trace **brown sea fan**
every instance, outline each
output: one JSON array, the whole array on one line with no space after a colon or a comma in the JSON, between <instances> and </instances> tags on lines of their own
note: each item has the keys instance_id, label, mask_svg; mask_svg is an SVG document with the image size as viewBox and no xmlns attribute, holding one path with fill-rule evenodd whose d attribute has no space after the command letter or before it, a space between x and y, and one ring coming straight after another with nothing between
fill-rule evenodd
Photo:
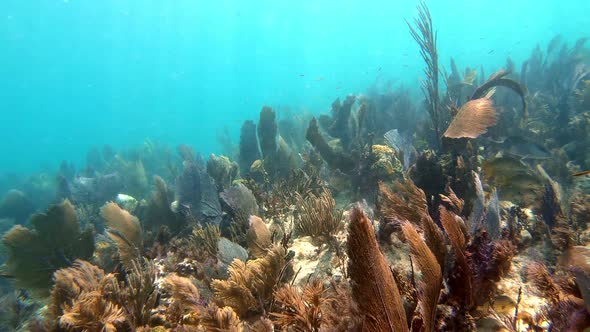
<instances>
[{"instance_id":1,"label":"brown sea fan","mask_svg":"<svg viewBox=\"0 0 590 332\"><path fill-rule=\"evenodd\" d=\"M139 257L142 246L142 231L138 218L132 215L127 211L121 208L115 202L110 202L101 207L101 213L108 227L108 234L117 244L121 261L126 268L132 268L132 262Z\"/></svg>"},{"instance_id":2,"label":"brown sea fan","mask_svg":"<svg viewBox=\"0 0 590 332\"><path fill-rule=\"evenodd\" d=\"M66 199L62 204L50 206L46 213L34 214L29 221L33 229L19 225L15 226L3 236L2 243L7 250L8 258L0 268L1 272L13 277L16 285L27 289L36 295L46 296L51 284L51 278L54 271L68 266L70 262L78 258L85 259L90 259L94 251L94 233L91 227L81 232L79 221L74 206Z\"/></svg>"},{"instance_id":3,"label":"brown sea fan","mask_svg":"<svg viewBox=\"0 0 590 332\"><path fill-rule=\"evenodd\" d=\"M444 137L451 138L476 138L486 132L488 127L494 126L497 122L497 116L491 99L484 97L466 102L460 109L443 135Z\"/></svg>"},{"instance_id":4,"label":"brown sea fan","mask_svg":"<svg viewBox=\"0 0 590 332\"><path fill-rule=\"evenodd\" d=\"M247 233L247 238L248 246L250 253L253 257L258 258L262 257L266 254L267 250L272 244L272 235L269 230L267 226L261 218L253 215L249 219L249 227Z\"/></svg>"},{"instance_id":5,"label":"brown sea fan","mask_svg":"<svg viewBox=\"0 0 590 332\"><path fill-rule=\"evenodd\" d=\"M529 279L535 290L552 304L557 304L562 300L564 296L561 289L558 284L554 281L549 272L544 264L536 262L530 262L527 267L527 275Z\"/></svg>"},{"instance_id":6,"label":"brown sea fan","mask_svg":"<svg viewBox=\"0 0 590 332\"><path fill-rule=\"evenodd\" d=\"M379 249L371 223L359 207L355 207L351 212L348 240L349 272L352 282L353 296L361 311L365 313L365 320L363 326L363 331L408 331L408 326L402 300L396 283L383 255Z\"/></svg>"}]
</instances>

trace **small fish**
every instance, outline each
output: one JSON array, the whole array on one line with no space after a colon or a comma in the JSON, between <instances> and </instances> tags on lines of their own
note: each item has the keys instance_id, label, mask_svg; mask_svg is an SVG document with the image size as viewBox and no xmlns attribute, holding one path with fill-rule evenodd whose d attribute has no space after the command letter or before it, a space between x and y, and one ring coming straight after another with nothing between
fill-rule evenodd
<instances>
[{"instance_id":1,"label":"small fish","mask_svg":"<svg viewBox=\"0 0 590 332\"><path fill-rule=\"evenodd\" d=\"M378 71L381 71L382 67L380 67L379 66Z\"/></svg>"},{"instance_id":2,"label":"small fish","mask_svg":"<svg viewBox=\"0 0 590 332\"><path fill-rule=\"evenodd\" d=\"M493 48L492 50L488 51L488 55L489 54L495 53L494 52Z\"/></svg>"},{"instance_id":3,"label":"small fish","mask_svg":"<svg viewBox=\"0 0 590 332\"><path fill-rule=\"evenodd\" d=\"M590 170L585 170L587 171L583 171L572 174L572 176L577 177L581 176L590 175Z\"/></svg>"}]
</instances>

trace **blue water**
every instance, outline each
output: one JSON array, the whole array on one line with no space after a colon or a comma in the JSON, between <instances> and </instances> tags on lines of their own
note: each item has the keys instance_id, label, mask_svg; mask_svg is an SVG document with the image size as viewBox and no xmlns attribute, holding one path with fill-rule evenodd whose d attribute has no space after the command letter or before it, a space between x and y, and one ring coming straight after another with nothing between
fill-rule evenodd
<instances>
[{"instance_id":1,"label":"blue water","mask_svg":"<svg viewBox=\"0 0 590 332\"><path fill-rule=\"evenodd\" d=\"M255 118L263 105L289 109L293 112L325 112L336 97L362 93L377 80L392 80L415 91L416 98L422 98L418 90L423 64L414 41L410 37L404 18L411 20L416 14L416 1L245 1L153 0L1 0L0 8L0 172L30 173L45 168L56 168L63 158L81 165L88 147L109 143L117 148L141 144L146 137L172 145L185 143L206 154L220 150L216 134L226 126L236 141L242 120ZM461 67L483 65L488 74L503 66L508 55L519 65L538 42L544 46L558 32L570 43L580 37L590 35L590 1L519 0L475 1L428 1L439 36L440 62L447 67L452 55Z\"/></svg>"}]
</instances>

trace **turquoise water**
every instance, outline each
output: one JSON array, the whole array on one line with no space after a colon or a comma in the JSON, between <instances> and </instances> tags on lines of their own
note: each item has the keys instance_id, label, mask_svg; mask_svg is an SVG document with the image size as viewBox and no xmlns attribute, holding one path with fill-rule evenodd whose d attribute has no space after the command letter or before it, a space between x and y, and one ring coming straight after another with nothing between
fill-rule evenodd
<instances>
[{"instance_id":1,"label":"turquoise water","mask_svg":"<svg viewBox=\"0 0 590 332\"><path fill-rule=\"evenodd\" d=\"M88 147L110 144L118 148L136 145L149 138L171 145L186 143L205 154L220 150L216 134L226 126L237 143L241 123L246 119L256 119L263 104L294 112L326 112L335 98L364 92L375 81L405 84L421 99L418 89L423 64L404 20L416 16L416 1L296 1L239 1L67 0L3 0L0 5L0 134L0 172L28 173L45 168L56 168L63 158L81 165ZM439 36L440 63L447 66L452 55L462 67L483 65L488 74L502 66L509 55L519 66L538 42L544 45L559 32L569 43L589 34L589 1L514 1L428 1Z\"/></svg>"}]
</instances>

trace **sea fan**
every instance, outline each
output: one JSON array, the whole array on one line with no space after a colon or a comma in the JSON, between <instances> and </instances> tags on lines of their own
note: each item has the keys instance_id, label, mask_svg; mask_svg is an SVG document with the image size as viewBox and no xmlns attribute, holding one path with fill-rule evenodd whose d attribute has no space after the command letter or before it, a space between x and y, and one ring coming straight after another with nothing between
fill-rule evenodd
<instances>
[{"instance_id":1,"label":"sea fan","mask_svg":"<svg viewBox=\"0 0 590 332\"><path fill-rule=\"evenodd\" d=\"M449 138L476 138L486 132L488 127L494 126L497 121L497 116L491 99L485 97L469 101L462 106L445 132L443 136Z\"/></svg>"},{"instance_id":2,"label":"sea fan","mask_svg":"<svg viewBox=\"0 0 590 332\"><path fill-rule=\"evenodd\" d=\"M256 216L250 216L249 221L249 228L247 232L247 237L248 247L251 255L257 258L263 257L272 243L271 234L268 228L262 219Z\"/></svg>"},{"instance_id":3,"label":"sea fan","mask_svg":"<svg viewBox=\"0 0 590 332\"><path fill-rule=\"evenodd\" d=\"M17 225L7 232L2 239L2 243L7 248L8 257L1 269L4 274L14 277L16 285L45 296L51 284L51 277L54 271L71 265L76 258L87 259L91 258L94 251L94 232L90 227L84 231L80 231L80 224L74 206L66 199L62 204L51 206L45 214L36 214L31 217L30 222L33 227L32 229Z\"/></svg>"},{"instance_id":4,"label":"sea fan","mask_svg":"<svg viewBox=\"0 0 590 332\"><path fill-rule=\"evenodd\" d=\"M108 235L117 243L120 258L122 263L128 268L132 268L132 261L139 257L142 246L142 233L141 226L137 217L122 209L115 202L109 202L101 208L101 213L106 222Z\"/></svg>"}]
</instances>

